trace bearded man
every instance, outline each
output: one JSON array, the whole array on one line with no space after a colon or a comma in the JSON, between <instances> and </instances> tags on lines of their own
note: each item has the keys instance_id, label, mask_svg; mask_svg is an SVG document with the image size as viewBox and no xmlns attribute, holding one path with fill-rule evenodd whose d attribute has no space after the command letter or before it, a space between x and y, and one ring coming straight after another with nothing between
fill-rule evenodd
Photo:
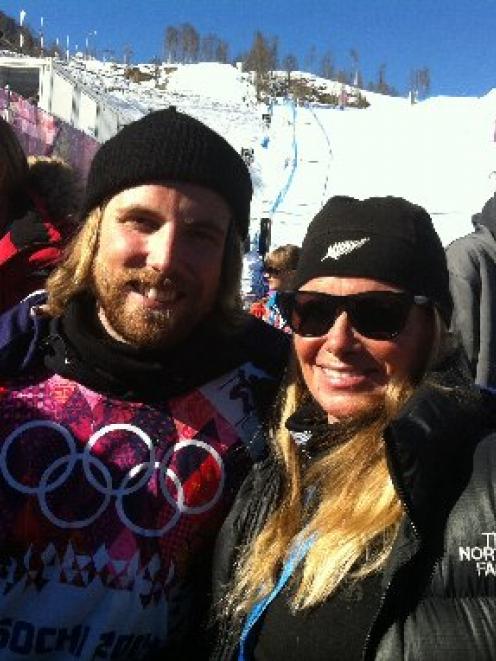
<instances>
[{"instance_id":1,"label":"bearded man","mask_svg":"<svg viewBox=\"0 0 496 661\"><path fill-rule=\"evenodd\" d=\"M62 263L48 281L47 296L36 294L0 318L0 534L3 542L0 563L0 658L96 659L148 658L157 650L165 650L165 658L190 658L207 600L209 557L213 540L252 461L259 455L256 432L282 372L287 346L283 334L242 312L239 292L242 246L248 230L252 186L249 171L240 156L223 138L197 120L171 108L151 114L131 124L101 147L92 164L81 215L85 222Z\"/></svg>"}]
</instances>

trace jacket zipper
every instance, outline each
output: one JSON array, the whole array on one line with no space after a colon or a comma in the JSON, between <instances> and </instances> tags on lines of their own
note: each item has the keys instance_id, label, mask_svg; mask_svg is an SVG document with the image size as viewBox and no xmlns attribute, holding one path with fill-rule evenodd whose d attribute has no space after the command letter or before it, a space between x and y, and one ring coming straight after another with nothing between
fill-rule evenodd
<instances>
[{"instance_id":1,"label":"jacket zipper","mask_svg":"<svg viewBox=\"0 0 496 661\"><path fill-rule=\"evenodd\" d=\"M373 631L378 621L389 593L393 581L399 570L405 565L408 560L404 560L396 569L387 584L382 594L377 610L367 633L362 652L362 661L366 661L369 650L368 649ZM391 477L394 486L397 492L403 509L408 519L408 522L411 527L416 539L421 543L421 536L414 522L413 516L407 500L405 496L405 491L397 478L396 472L396 461L394 465L395 470L391 472ZM394 455L393 449L390 444L390 454Z\"/></svg>"}]
</instances>

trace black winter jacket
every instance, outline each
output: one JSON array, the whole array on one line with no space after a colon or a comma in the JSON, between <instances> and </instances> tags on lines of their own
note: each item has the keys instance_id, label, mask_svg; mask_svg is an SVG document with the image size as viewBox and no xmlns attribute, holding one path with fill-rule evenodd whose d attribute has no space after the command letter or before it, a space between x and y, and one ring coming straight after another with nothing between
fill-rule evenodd
<instances>
[{"instance_id":1,"label":"black winter jacket","mask_svg":"<svg viewBox=\"0 0 496 661\"><path fill-rule=\"evenodd\" d=\"M364 661L433 661L490 661L496 657L496 398L471 386L464 377L454 390L443 388L456 372L448 374L434 376L436 382L421 386L385 432L386 455L391 476L405 512L395 544L384 571L382 596L379 609L370 625L363 652ZM233 508L220 533L215 556L214 585L215 601L221 599L229 585L240 547L256 534L277 501L280 476L276 462L270 456L253 468L239 492ZM213 657L216 661L236 658L240 624L233 622L223 622Z\"/></svg>"}]
</instances>

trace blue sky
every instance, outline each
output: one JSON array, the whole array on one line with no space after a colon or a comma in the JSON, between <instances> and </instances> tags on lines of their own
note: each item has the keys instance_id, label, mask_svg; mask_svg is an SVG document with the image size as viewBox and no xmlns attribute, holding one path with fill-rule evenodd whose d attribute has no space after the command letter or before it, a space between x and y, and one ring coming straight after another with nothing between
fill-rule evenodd
<instances>
[{"instance_id":1,"label":"blue sky","mask_svg":"<svg viewBox=\"0 0 496 661\"><path fill-rule=\"evenodd\" d=\"M410 69L428 66L431 72L432 94L481 96L496 86L496 0L171 0L0 0L0 9L16 18L22 8L27 12L26 23L39 30L40 16L44 17L44 30L48 41L58 36L65 45L66 34L70 34L71 48L77 44L83 49L86 38L91 32L90 41L100 52L105 48L112 48L120 58L127 43L134 51L133 61L147 61L163 52L163 34L165 26L191 22L201 34L214 32L229 43L231 57L249 48L256 29L279 37L279 55L294 53L303 69L311 46L315 46L318 55L330 50L338 67L349 68L351 64L349 52L352 47L358 51L365 81L376 80L380 64L386 63L386 79L402 93L406 93Z\"/></svg>"}]
</instances>

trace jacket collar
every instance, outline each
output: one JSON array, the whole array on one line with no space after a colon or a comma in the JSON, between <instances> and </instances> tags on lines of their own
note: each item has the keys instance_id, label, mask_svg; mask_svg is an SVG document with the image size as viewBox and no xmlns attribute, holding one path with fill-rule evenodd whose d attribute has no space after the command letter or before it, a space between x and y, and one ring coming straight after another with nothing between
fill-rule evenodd
<instances>
[{"instance_id":1,"label":"jacket collar","mask_svg":"<svg viewBox=\"0 0 496 661\"><path fill-rule=\"evenodd\" d=\"M202 385L250 362L254 363L269 374L279 376L286 351L286 344L278 348L279 333L266 342L273 355L272 364L261 351L257 352L256 347L264 343L266 325L247 315L245 324L235 333L227 335L206 322L201 324L181 343L168 350L153 351L135 348L113 339L104 330L97 317L94 298L86 293L72 300L62 317L51 321L45 363L48 368L67 378L75 380L92 389L122 399L149 401L177 396Z\"/></svg>"}]
</instances>

